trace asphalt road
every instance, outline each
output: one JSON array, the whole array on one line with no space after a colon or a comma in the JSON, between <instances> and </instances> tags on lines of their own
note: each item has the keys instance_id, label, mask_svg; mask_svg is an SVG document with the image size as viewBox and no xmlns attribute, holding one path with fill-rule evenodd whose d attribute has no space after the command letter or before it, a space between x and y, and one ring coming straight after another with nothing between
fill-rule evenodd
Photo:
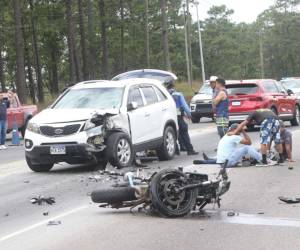
<instances>
[{"instance_id":1,"label":"asphalt road","mask_svg":"<svg viewBox=\"0 0 300 250\"><path fill-rule=\"evenodd\" d=\"M300 197L299 192L299 181L300 169L295 162L293 170L288 170L287 165L264 168L253 167L230 169L229 174L232 184L230 191L223 197L221 210L208 205L204 215L194 214L185 218L175 219L164 219L141 213L130 214L128 209L117 210L98 208L97 204L91 204L89 196L91 191L108 181L104 180L96 182L88 178L98 173L88 171L82 166L57 165L51 172L40 174L31 172L25 165L23 147L14 147L0 152L0 249L31 249L35 250L54 249L81 249L165 249L296 249L300 249L300 205L290 205L284 204L278 200L278 196ZM198 125L190 126L192 139L195 149L213 156L218 140L214 124L205 122ZM167 162L156 162L148 164L150 168L144 171L150 171L160 168L184 166L197 169L213 177L218 171L217 166L209 165L203 167L191 166L192 160L200 157L190 157L182 154L174 160ZM36 195L52 196L56 197L56 205L32 205L29 200ZM292 128L294 135L295 158L299 163L300 128ZM258 132L251 132L250 135L257 146ZM59 225L47 226L48 221L61 221ZM235 216L228 216L228 211L235 211Z\"/></svg>"}]
</instances>

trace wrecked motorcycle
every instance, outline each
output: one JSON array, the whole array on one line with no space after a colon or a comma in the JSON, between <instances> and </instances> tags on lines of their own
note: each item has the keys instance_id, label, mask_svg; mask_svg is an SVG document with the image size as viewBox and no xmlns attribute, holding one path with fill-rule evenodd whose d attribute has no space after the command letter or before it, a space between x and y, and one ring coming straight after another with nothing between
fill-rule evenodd
<instances>
[{"instance_id":1,"label":"wrecked motorcycle","mask_svg":"<svg viewBox=\"0 0 300 250\"><path fill-rule=\"evenodd\" d=\"M140 178L132 173L128 173L124 175L125 182L116 184L112 186L96 190L92 192L91 197L92 201L96 203L102 203L100 207L122 208L129 207L132 209L140 205L145 209L150 207L150 211L154 212L166 217L179 217L184 216L197 209L201 210L209 203L217 204L220 208L220 197L230 189L230 183L225 166L222 166L217 178L213 180L208 180L208 175L194 172L183 172L182 170L166 169L155 173L149 178Z\"/></svg>"}]
</instances>

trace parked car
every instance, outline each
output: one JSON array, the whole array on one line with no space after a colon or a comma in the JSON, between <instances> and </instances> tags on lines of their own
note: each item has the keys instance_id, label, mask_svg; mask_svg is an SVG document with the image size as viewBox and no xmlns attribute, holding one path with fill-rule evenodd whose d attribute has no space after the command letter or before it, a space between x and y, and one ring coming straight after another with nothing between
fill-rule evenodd
<instances>
[{"instance_id":1,"label":"parked car","mask_svg":"<svg viewBox=\"0 0 300 250\"><path fill-rule=\"evenodd\" d=\"M201 118L204 117L213 118L214 117L212 107L212 94L213 96L212 90L210 86L209 81L206 81L202 86L199 91L191 100L190 105L192 119L191 119L193 123L199 123Z\"/></svg>"},{"instance_id":2,"label":"parked car","mask_svg":"<svg viewBox=\"0 0 300 250\"><path fill-rule=\"evenodd\" d=\"M172 97L159 81L151 79L129 79L117 81L88 81L79 83L67 89L49 108L44 110L33 118L28 125L25 136L25 151L27 164L33 171L40 172L49 171L55 163L66 162L70 164L87 163L102 164L105 168L107 161L118 168L130 166L135 156L135 152L151 149L156 150L160 160L169 160L173 158L176 150L177 130L178 129L176 107Z\"/></svg>"},{"instance_id":3,"label":"parked car","mask_svg":"<svg viewBox=\"0 0 300 250\"><path fill-rule=\"evenodd\" d=\"M138 69L140 70L136 70L125 72L116 76L112 78L112 81L122 80L134 78L142 78L153 79L158 80L163 83L168 80L171 79L175 81L176 79L177 81L177 76L174 74L170 72L156 69Z\"/></svg>"},{"instance_id":4,"label":"parked car","mask_svg":"<svg viewBox=\"0 0 300 250\"><path fill-rule=\"evenodd\" d=\"M228 92L230 101L229 112L229 118L230 122L240 122L246 119L249 114L254 111L261 108L266 108L270 109L277 114L279 118L285 121L290 121L292 125L296 126L300 124L300 107L299 103L294 95L288 94L286 90L279 84L275 80L265 79L260 80L253 80L231 81L227 81L226 87Z\"/></svg>"},{"instance_id":5,"label":"parked car","mask_svg":"<svg viewBox=\"0 0 300 250\"><path fill-rule=\"evenodd\" d=\"M10 106L7 110L7 132L8 132L12 131L13 127L15 121L18 127L19 131L21 131L22 136L24 137L25 132L28 122L33 116L37 114L38 110L36 105L23 105L21 104L17 94L13 94L12 98L10 101ZM9 98L7 93L0 93L1 96Z\"/></svg>"},{"instance_id":6,"label":"parked car","mask_svg":"<svg viewBox=\"0 0 300 250\"><path fill-rule=\"evenodd\" d=\"M295 94L299 100L300 98L300 78L295 77L293 78L285 78L280 81L280 82L287 91L288 92L291 94Z\"/></svg>"}]
</instances>

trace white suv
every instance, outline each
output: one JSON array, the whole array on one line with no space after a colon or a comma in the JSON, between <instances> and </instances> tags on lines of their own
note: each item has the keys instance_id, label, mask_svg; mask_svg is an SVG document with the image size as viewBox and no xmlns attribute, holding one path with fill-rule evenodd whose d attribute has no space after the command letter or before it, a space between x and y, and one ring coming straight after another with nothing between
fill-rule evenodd
<instances>
[{"instance_id":1,"label":"white suv","mask_svg":"<svg viewBox=\"0 0 300 250\"><path fill-rule=\"evenodd\" d=\"M68 89L55 101L53 105L32 118L28 124L25 136L25 153L28 166L34 171L38 172L49 171L55 163L66 162L70 164L87 163L102 164L105 168L107 161L118 168L130 166L137 152L150 149L156 150L160 160L168 160L174 157L176 150L177 131L178 129L176 107L172 97L158 80L140 78L117 81L88 81L79 83Z\"/></svg>"}]
</instances>

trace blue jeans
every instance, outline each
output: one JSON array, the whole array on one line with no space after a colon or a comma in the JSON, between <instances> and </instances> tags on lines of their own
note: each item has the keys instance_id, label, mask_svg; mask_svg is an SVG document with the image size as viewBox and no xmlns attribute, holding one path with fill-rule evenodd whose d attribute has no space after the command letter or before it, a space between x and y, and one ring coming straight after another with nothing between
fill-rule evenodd
<instances>
[{"instance_id":1,"label":"blue jeans","mask_svg":"<svg viewBox=\"0 0 300 250\"><path fill-rule=\"evenodd\" d=\"M0 145L4 145L6 140L6 135L7 125L7 121L5 120L0 120Z\"/></svg>"},{"instance_id":2,"label":"blue jeans","mask_svg":"<svg viewBox=\"0 0 300 250\"><path fill-rule=\"evenodd\" d=\"M249 156L252 158L253 158L258 161L262 161L262 157L260 153L256 151L254 147L247 145L245 145L237 149L233 152L231 154L228 158L228 162L227 167L233 167L237 165L242 159L243 157L248 155Z\"/></svg>"}]
</instances>

